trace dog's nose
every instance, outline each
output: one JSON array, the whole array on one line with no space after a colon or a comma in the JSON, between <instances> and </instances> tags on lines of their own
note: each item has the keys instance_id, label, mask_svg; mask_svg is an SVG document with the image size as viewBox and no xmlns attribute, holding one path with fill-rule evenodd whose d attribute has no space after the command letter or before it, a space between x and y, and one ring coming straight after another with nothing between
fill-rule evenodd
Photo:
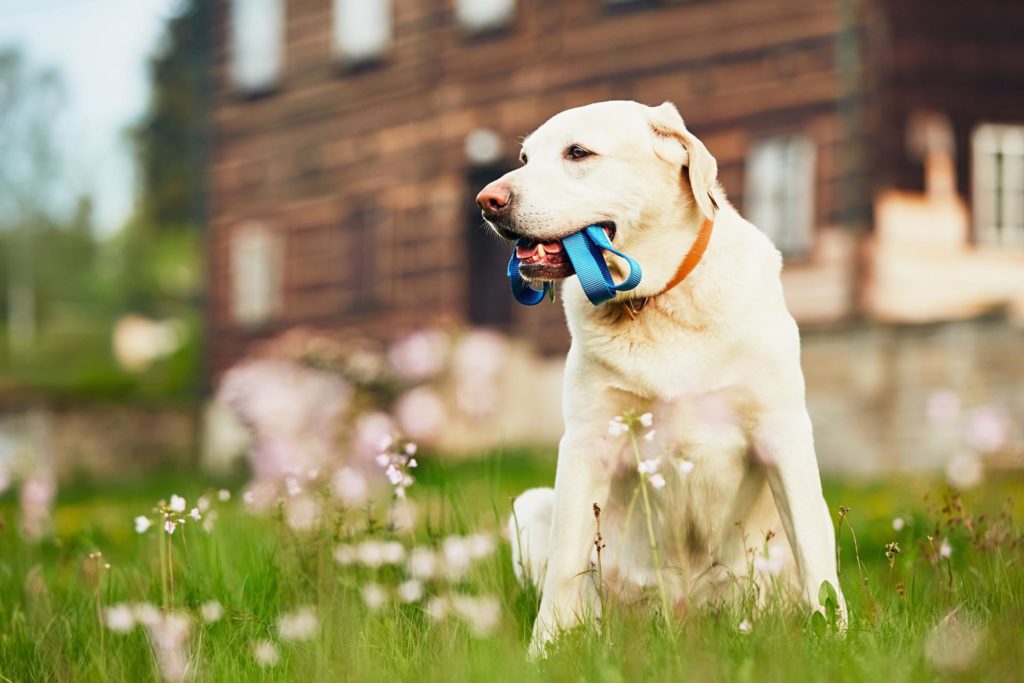
<instances>
[{"instance_id":1,"label":"dog's nose","mask_svg":"<svg viewBox=\"0 0 1024 683\"><path fill-rule=\"evenodd\" d=\"M506 184L499 181L495 181L487 185L476 197L476 202L486 217L494 217L499 215L508 210L510 206L512 197L510 187Z\"/></svg>"}]
</instances>

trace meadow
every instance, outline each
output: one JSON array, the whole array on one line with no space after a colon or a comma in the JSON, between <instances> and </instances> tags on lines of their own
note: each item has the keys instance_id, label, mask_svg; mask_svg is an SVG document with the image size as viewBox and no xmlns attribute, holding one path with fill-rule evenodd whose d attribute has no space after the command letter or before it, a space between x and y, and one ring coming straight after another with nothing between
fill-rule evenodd
<instances>
[{"instance_id":1,"label":"meadow","mask_svg":"<svg viewBox=\"0 0 1024 683\"><path fill-rule=\"evenodd\" d=\"M937 479L911 478L869 482L826 481L826 495L840 525L841 580L851 614L845 637L825 618L810 619L806 610L777 598L758 611L745 599L694 609L665 626L654 599L627 607L611 603L603 619L568 633L542 662L524 657L539 596L516 583L503 530L513 495L531 486L550 484L555 466L551 454L506 452L458 463L422 455L407 494L417 511L414 521L389 516L388 504L347 510L325 505L306 520L273 504L260 516L243 499L239 481L216 481L174 471L124 483L80 482L61 491L53 516L53 533L31 543L19 534L17 500L0 497L0 681L261 681L530 681L534 680L617 681L665 680L812 681L1020 680L1024 662L1024 576L1018 519L1010 503L1024 494L1024 479L1001 476L959 496ZM164 521L179 520L168 534Z\"/></svg>"}]
</instances>

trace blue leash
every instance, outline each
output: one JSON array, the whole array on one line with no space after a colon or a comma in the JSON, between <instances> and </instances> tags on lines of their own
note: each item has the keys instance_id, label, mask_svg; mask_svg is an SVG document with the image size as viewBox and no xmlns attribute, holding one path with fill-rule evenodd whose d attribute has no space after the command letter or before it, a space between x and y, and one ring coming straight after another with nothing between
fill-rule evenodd
<instances>
[{"instance_id":1,"label":"blue leash","mask_svg":"<svg viewBox=\"0 0 1024 683\"><path fill-rule=\"evenodd\" d=\"M643 270L635 260L613 247L601 226L593 225L562 239L562 244L574 268L586 295L592 304L597 305L614 298L617 292L633 290L640 283ZM532 306L541 302L545 296L554 296L553 283L545 282L542 289L534 289L520 276L519 267L521 262L514 250L508 264L507 273L514 296L519 303ZM631 269L623 283L615 284L604 259L603 251L609 251L626 260Z\"/></svg>"}]
</instances>

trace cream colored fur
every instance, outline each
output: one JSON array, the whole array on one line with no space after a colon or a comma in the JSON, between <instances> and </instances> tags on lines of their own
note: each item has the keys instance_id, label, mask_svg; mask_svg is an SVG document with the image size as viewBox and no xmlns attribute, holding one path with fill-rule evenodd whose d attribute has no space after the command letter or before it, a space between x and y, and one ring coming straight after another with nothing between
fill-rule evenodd
<instances>
[{"instance_id":1,"label":"cream colored fur","mask_svg":"<svg viewBox=\"0 0 1024 683\"><path fill-rule=\"evenodd\" d=\"M657 107L616 100L558 113L523 142L527 163L499 180L511 188L516 230L540 241L555 240L596 221L616 222L615 246L640 262L645 275L638 289L619 298L651 296L660 293L692 244L706 214L714 217L714 230L703 260L682 284L653 298L633 321L614 302L591 306L575 276L565 280L561 293L572 341L566 364L564 402L565 433L560 443L554 489L533 489L517 499L510 528L517 575L540 586L542 597L530 651L542 654L544 644L597 609L587 572L593 559L594 502L604 509L602 528L607 546L602 558L607 590L624 601L652 593L656 575L640 505L625 519L639 479L628 437L609 435L608 420L627 411L654 413L654 442L641 441L644 457L662 457L666 488L651 491L664 573L675 609L732 595L773 532L788 562L774 583L791 584L809 607L817 607L818 586L825 580L837 587L833 526L822 492L805 398L798 329L786 307L780 282L781 256L764 234L737 213L718 184L716 162L669 102ZM595 154L577 162L565 157L565 148L576 143ZM680 475L673 466L681 458L693 463L692 472ZM620 278L619 263L608 261Z\"/></svg>"}]
</instances>

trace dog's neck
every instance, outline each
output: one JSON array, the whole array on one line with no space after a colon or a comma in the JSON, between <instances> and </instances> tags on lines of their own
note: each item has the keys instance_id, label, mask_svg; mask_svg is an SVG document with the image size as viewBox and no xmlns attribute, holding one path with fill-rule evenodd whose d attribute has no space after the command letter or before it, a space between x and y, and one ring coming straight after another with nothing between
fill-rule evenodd
<instances>
[{"instance_id":1,"label":"dog's neck","mask_svg":"<svg viewBox=\"0 0 1024 683\"><path fill-rule=\"evenodd\" d=\"M650 300L664 295L682 283L698 265L705 254L714 228L714 220L706 216L693 242L680 262L673 276L665 286L658 292L650 296L635 298L628 298L618 302L622 310L629 318L634 319L640 314Z\"/></svg>"}]
</instances>

